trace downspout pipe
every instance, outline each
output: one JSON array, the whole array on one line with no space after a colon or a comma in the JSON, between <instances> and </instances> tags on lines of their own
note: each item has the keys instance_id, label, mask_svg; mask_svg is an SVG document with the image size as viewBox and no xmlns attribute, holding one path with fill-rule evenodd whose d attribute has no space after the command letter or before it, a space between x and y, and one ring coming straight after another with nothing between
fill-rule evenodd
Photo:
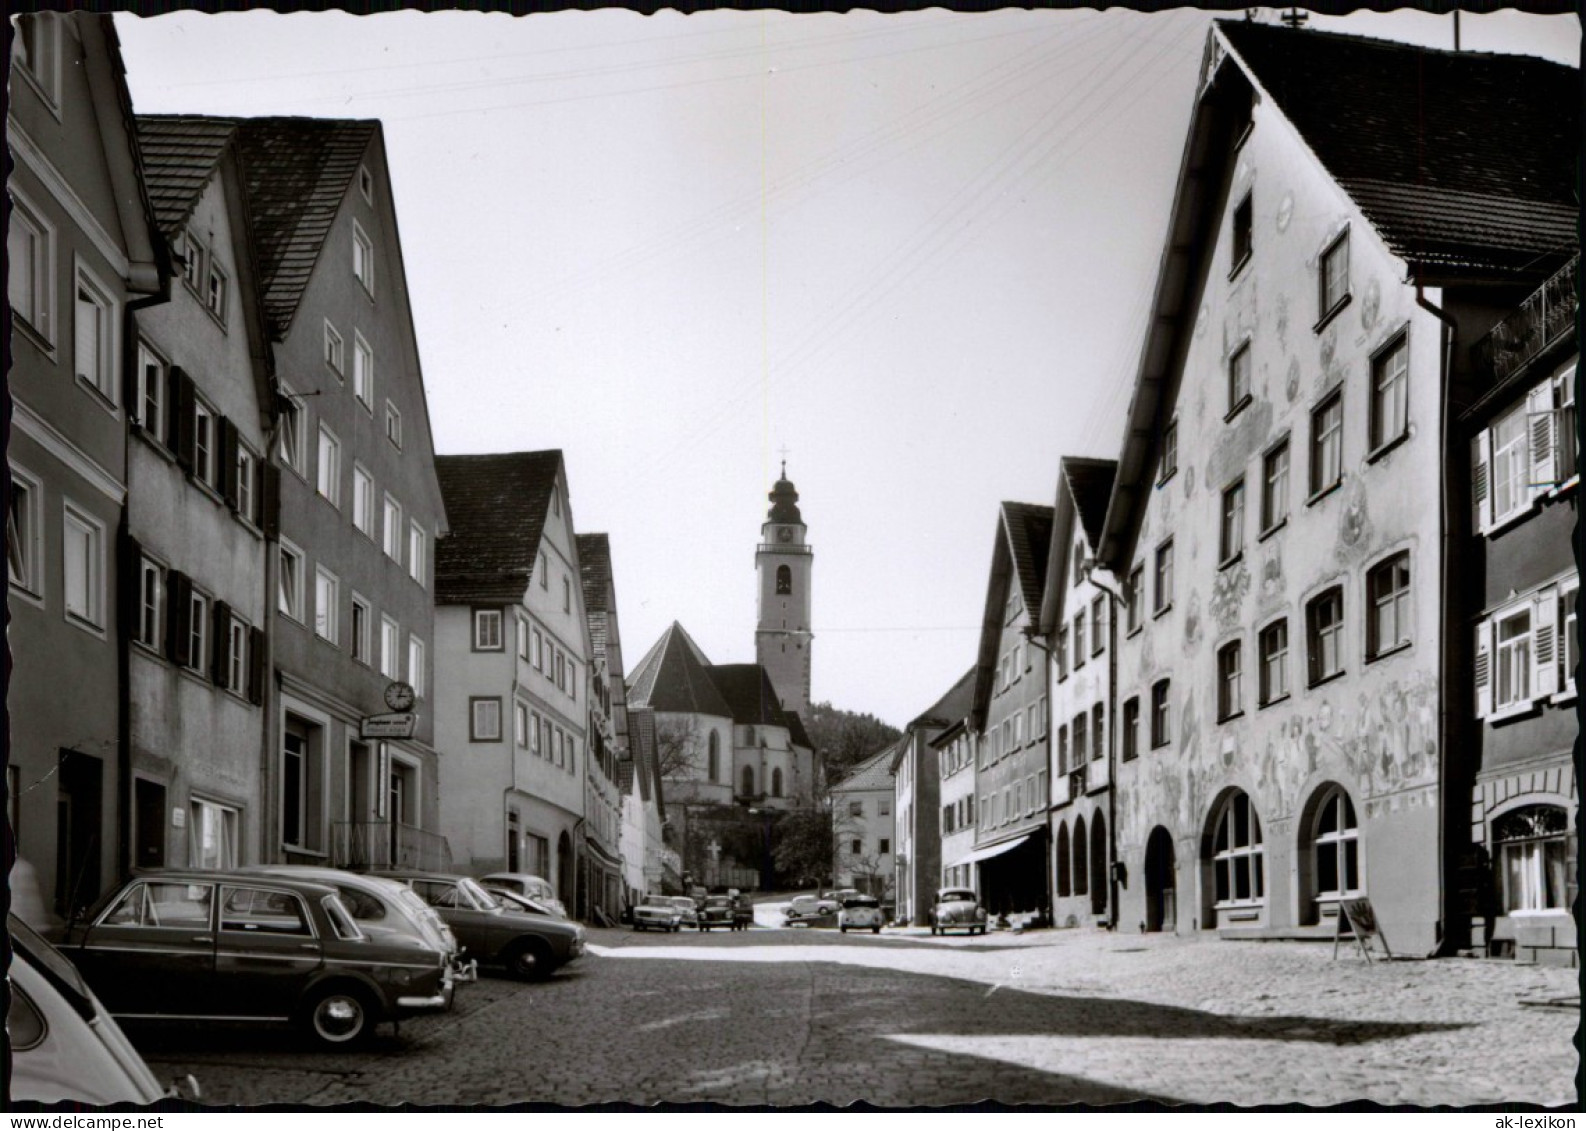
<instances>
[{"instance_id":1,"label":"downspout pipe","mask_svg":"<svg viewBox=\"0 0 1586 1131\"><path fill-rule=\"evenodd\" d=\"M116 866L119 878L129 876L134 864L131 842L133 789L130 664L132 643L137 626L137 607L122 600L126 587L118 585L116 634L117 668L117 715ZM168 302L170 298L170 276L161 274L157 291L139 298L127 300L123 306L123 372L136 372L138 335L135 312ZM131 466L132 437L128 428L124 427L122 482L126 494L121 507L118 556L129 555L132 535L131 504L132 495ZM141 563L123 560L121 577L134 575ZM168 817L162 815L161 826L162 838Z\"/></svg>"},{"instance_id":2,"label":"downspout pipe","mask_svg":"<svg viewBox=\"0 0 1586 1131\"><path fill-rule=\"evenodd\" d=\"M1098 579L1093 565L1086 573L1086 578L1092 586L1110 597L1113 612L1108 625L1109 644L1107 702L1107 715L1111 723L1108 729L1108 836L1109 930L1116 931L1120 915L1119 897L1120 873L1118 850L1117 805L1118 737L1120 727L1116 704L1118 659L1117 611L1128 607L1122 594Z\"/></svg>"},{"instance_id":3,"label":"downspout pipe","mask_svg":"<svg viewBox=\"0 0 1586 1131\"><path fill-rule=\"evenodd\" d=\"M1435 946L1428 958L1446 954L1450 948L1450 921L1453 904L1448 889L1448 858L1450 851L1448 820L1450 801L1450 752L1454 736L1449 711L1449 681L1455 677L1447 635L1452 619L1447 601L1453 589L1450 576L1454 549L1451 536L1450 433L1452 364L1458 333L1457 319L1425 297L1423 282L1415 280L1415 302L1441 322L1441 372L1438 409L1439 473L1438 539L1439 555L1437 603L1440 630L1445 636L1438 647L1437 716L1439 723L1438 748L1438 915Z\"/></svg>"}]
</instances>

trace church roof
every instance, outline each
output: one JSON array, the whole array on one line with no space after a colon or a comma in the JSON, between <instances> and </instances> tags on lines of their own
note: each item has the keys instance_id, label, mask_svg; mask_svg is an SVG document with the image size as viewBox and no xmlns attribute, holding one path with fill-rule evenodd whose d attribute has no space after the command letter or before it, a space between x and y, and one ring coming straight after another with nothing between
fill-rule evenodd
<instances>
[{"instance_id":1,"label":"church roof","mask_svg":"<svg viewBox=\"0 0 1586 1131\"><path fill-rule=\"evenodd\" d=\"M787 727L791 730L790 717L796 718L796 714L784 711L765 668L758 664L733 664L729 665L713 665L707 669L710 677L731 709L731 716L737 725L771 725Z\"/></svg>"},{"instance_id":2,"label":"church roof","mask_svg":"<svg viewBox=\"0 0 1586 1131\"><path fill-rule=\"evenodd\" d=\"M560 450L504 454L435 456L435 467L450 527L450 535L437 543L435 570L438 603L521 602L533 572L551 498L563 462Z\"/></svg>"},{"instance_id":3,"label":"church roof","mask_svg":"<svg viewBox=\"0 0 1586 1131\"><path fill-rule=\"evenodd\" d=\"M773 505L768 513L769 520L775 523L802 524L801 514L796 504L799 497L798 493L792 482L786 478L786 470L784 461L781 477L777 480L768 496Z\"/></svg>"},{"instance_id":4,"label":"church roof","mask_svg":"<svg viewBox=\"0 0 1586 1131\"><path fill-rule=\"evenodd\" d=\"M674 621L635 668L628 680L628 707L647 707L657 711L700 714L729 718L734 717L733 711L710 675L708 661L680 624Z\"/></svg>"}]
</instances>

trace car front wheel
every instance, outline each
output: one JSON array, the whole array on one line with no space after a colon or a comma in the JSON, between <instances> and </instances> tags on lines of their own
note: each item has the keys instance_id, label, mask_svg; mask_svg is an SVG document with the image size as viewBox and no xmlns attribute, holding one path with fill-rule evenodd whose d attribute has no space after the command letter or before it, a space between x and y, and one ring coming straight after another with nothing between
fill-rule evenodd
<instances>
[{"instance_id":1,"label":"car front wheel","mask_svg":"<svg viewBox=\"0 0 1586 1131\"><path fill-rule=\"evenodd\" d=\"M338 987L322 993L311 1002L305 1015L305 1027L312 1038L323 1047L346 1047L364 1042L372 1035L375 1024L374 1013L364 992L349 988Z\"/></svg>"},{"instance_id":2,"label":"car front wheel","mask_svg":"<svg viewBox=\"0 0 1586 1131\"><path fill-rule=\"evenodd\" d=\"M515 976L524 980L543 980L552 974L554 967L549 947L540 939L526 939L517 944L508 957L506 964L509 971Z\"/></svg>"}]
</instances>

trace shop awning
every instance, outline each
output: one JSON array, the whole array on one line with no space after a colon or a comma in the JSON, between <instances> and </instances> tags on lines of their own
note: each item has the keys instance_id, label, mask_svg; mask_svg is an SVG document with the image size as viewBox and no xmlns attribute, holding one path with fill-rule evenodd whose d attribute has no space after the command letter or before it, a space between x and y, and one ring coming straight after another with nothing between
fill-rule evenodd
<instances>
[{"instance_id":1,"label":"shop awning","mask_svg":"<svg viewBox=\"0 0 1586 1131\"><path fill-rule=\"evenodd\" d=\"M1025 834L997 844L977 848L959 859L951 866L960 866L983 861L1000 855L1018 847L1030 839L1031 834Z\"/></svg>"}]
</instances>

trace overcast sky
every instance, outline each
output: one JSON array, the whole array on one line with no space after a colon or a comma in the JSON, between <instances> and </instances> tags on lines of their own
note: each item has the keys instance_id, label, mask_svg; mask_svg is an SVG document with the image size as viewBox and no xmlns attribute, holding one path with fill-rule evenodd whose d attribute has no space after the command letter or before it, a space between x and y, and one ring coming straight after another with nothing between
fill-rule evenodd
<instances>
[{"instance_id":1,"label":"overcast sky","mask_svg":"<svg viewBox=\"0 0 1586 1131\"><path fill-rule=\"evenodd\" d=\"M1000 500L1052 504L1061 455L1116 456L1210 14L1193 8L1153 15L1116 11L872 14L566 12L522 18L474 13L116 16L136 111L381 119L438 453L564 450L577 529L610 534L624 647L630 668L673 619L682 623L715 663L754 660L755 550L783 447L815 552L813 696L902 725L933 702L973 663ZM1522 51L1578 64L1578 19L1507 14L1462 18L1464 49ZM1452 47L1450 17L1362 14L1311 25Z\"/></svg>"}]
</instances>

